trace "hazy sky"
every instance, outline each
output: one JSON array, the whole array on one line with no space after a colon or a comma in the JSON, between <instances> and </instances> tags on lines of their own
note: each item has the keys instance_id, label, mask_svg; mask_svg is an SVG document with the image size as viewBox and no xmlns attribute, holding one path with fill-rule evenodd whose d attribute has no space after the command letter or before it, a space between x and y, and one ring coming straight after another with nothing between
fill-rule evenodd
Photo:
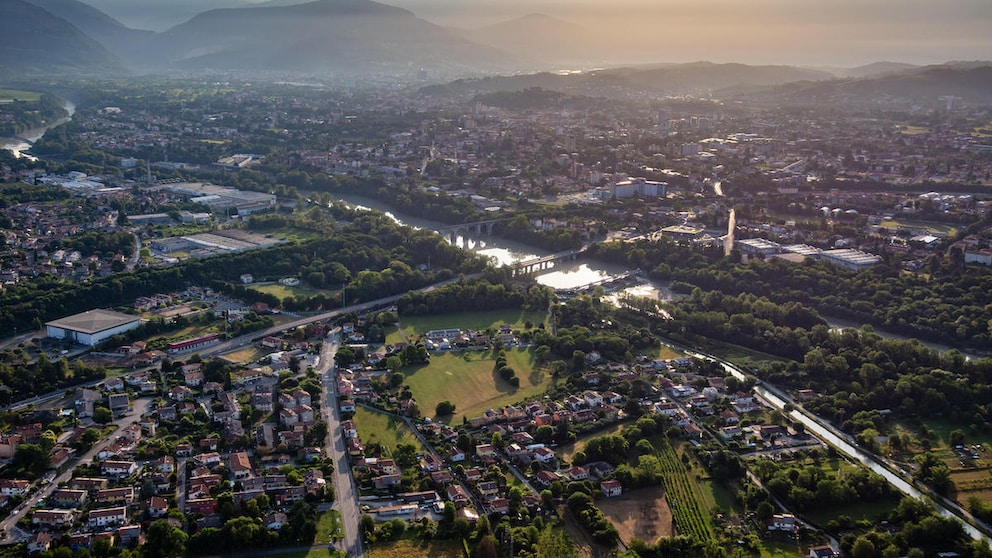
<instances>
[{"instance_id":1,"label":"hazy sky","mask_svg":"<svg viewBox=\"0 0 992 558\"><path fill-rule=\"evenodd\" d=\"M434 23L470 29L536 12L552 15L583 26L612 43L623 46L641 61L676 62L707 60L718 62L771 63L819 65L855 65L882 60L916 63L936 63L951 60L992 59L992 0L390 0L385 3L403 7ZM198 11L256 0L88 0L92 4L131 25L157 29L183 21Z\"/></svg>"}]
</instances>

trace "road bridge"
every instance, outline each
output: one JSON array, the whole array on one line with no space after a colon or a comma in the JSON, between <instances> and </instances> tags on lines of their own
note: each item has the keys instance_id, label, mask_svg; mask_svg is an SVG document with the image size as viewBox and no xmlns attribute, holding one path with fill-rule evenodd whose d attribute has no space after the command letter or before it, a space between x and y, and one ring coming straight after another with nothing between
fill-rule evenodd
<instances>
[{"instance_id":1,"label":"road bridge","mask_svg":"<svg viewBox=\"0 0 992 558\"><path fill-rule=\"evenodd\" d=\"M563 261L569 261L577 259L581 254L585 252L586 248L582 248L569 250L541 257L514 263L512 267L514 276L531 273L552 267L557 263Z\"/></svg>"},{"instance_id":2,"label":"road bridge","mask_svg":"<svg viewBox=\"0 0 992 558\"><path fill-rule=\"evenodd\" d=\"M494 227L497 223L509 221L509 218L501 218L454 225L436 229L436 232L449 241L450 244L456 245L458 237L462 238L464 244L469 236L479 237L485 233L487 237L492 235Z\"/></svg>"}]
</instances>

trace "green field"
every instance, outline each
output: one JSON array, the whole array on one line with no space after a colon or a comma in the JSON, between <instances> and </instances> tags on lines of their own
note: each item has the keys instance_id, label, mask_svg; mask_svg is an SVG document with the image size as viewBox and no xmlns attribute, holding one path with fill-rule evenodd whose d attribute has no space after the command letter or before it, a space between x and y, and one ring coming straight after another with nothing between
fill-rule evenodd
<instances>
[{"instance_id":1,"label":"green field","mask_svg":"<svg viewBox=\"0 0 992 558\"><path fill-rule=\"evenodd\" d=\"M317 529L317 534L314 541L314 545L321 545L328 544L335 540L340 540L344 538L344 532L341 520L341 515L339 511L334 509L326 511L318 518Z\"/></svg>"},{"instance_id":2,"label":"green field","mask_svg":"<svg viewBox=\"0 0 992 558\"><path fill-rule=\"evenodd\" d=\"M496 311L472 312L425 316L401 316L402 335L399 331L393 331L388 334L386 342L390 344L414 339L419 335L431 330L460 328L464 329L481 330L506 324L516 329L523 329L528 320L535 326L545 322L546 316L545 312L531 312L520 310L494 310Z\"/></svg>"},{"instance_id":3,"label":"green field","mask_svg":"<svg viewBox=\"0 0 992 558\"><path fill-rule=\"evenodd\" d=\"M41 93L9 89L0 89L0 102L12 101L14 100L34 102L40 99Z\"/></svg>"},{"instance_id":4,"label":"green field","mask_svg":"<svg viewBox=\"0 0 992 558\"><path fill-rule=\"evenodd\" d=\"M369 410L362 407L357 407L354 419L361 439L364 444L368 444L372 442L377 442L385 448L390 449L402 444L413 444L420 451L422 447L418 439L404 422L390 415Z\"/></svg>"},{"instance_id":5,"label":"green field","mask_svg":"<svg viewBox=\"0 0 992 558\"><path fill-rule=\"evenodd\" d=\"M955 236L958 230L955 226L942 223L936 223L917 221L902 220L898 221L893 220L891 221L882 221L879 226L883 229L895 230L901 227L906 227L916 229L924 229L931 234L939 233L951 237Z\"/></svg>"},{"instance_id":6,"label":"green field","mask_svg":"<svg viewBox=\"0 0 992 558\"><path fill-rule=\"evenodd\" d=\"M723 342L708 338L697 341L702 350L720 357L746 369L754 367L759 368L773 362L782 362L787 364L790 360L747 348L739 345Z\"/></svg>"},{"instance_id":7,"label":"green field","mask_svg":"<svg viewBox=\"0 0 992 558\"><path fill-rule=\"evenodd\" d=\"M271 352L270 350L252 345L232 352L221 355L219 357L231 363L244 364L254 362Z\"/></svg>"},{"instance_id":8,"label":"green field","mask_svg":"<svg viewBox=\"0 0 992 558\"><path fill-rule=\"evenodd\" d=\"M427 542L415 539L413 533L409 533L398 541L374 543L371 548L367 550L367 555L371 558L463 558L464 550L460 540L454 540L438 539Z\"/></svg>"},{"instance_id":9,"label":"green field","mask_svg":"<svg viewBox=\"0 0 992 558\"><path fill-rule=\"evenodd\" d=\"M281 301L288 297L296 298L297 297L309 298L319 293L329 295L334 291L323 290L302 286L303 285L292 287L276 283L269 285L252 285L250 288L259 292L274 295Z\"/></svg>"},{"instance_id":10,"label":"green field","mask_svg":"<svg viewBox=\"0 0 992 558\"><path fill-rule=\"evenodd\" d=\"M417 368L409 367L402 369L406 376L405 384L409 385L423 416L432 416L437 403L448 400L456 404L456 411L451 420L458 422L462 416L470 418L481 416L485 410L540 397L551 383L550 374L534 369L530 349L511 349L506 351L507 364L514 369L521 385L516 389L497 375L494 369L495 357L492 351L469 351L462 353L443 353L432 355L430 365Z\"/></svg>"}]
</instances>

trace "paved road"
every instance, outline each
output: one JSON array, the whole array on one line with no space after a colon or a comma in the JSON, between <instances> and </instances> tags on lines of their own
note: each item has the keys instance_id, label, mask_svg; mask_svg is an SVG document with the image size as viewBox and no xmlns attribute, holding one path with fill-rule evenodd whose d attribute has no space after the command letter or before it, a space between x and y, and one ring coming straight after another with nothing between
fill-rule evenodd
<instances>
[{"instance_id":1,"label":"paved road","mask_svg":"<svg viewBox=\"0 0 992 558\"><path fill-rule=\"evenodd\" d=\"M67 465L64 471L45 487L43 487L19 506L6 518L0 522L0 529L6 533L3 544L18 542L15 537L11 537L11 529L26 511L38 505L39 501L48 497L61 484L70 480L73 470L77 464L91 461L103 447L116 438L117 432L139 421L142 415L146 413L152 401L151 397L134 400L131 413L116 423L117 427L114 432L93 446L89 450Z\"/></svg>"},{"instance_id":2,"label":"paved road","mask_svg":"<svg viewBox=\"0 0 992 558\"><path fill-rule=\"evenodd\" d=\"M358 558L364 556L360 526L360 514L357 491L351 472L344 435L340 426L341 419L336 388L336 379L334 358L340 342L340 329L336 328L325 340L321 351L319 373L322 379L323 414L328 425L328 436L326 442L326 450L334 465L333 483L335 491L334 507L341 513L344 540L335 545L337 549L345 551L349 557Z\"/></svg>"}]
</instances>

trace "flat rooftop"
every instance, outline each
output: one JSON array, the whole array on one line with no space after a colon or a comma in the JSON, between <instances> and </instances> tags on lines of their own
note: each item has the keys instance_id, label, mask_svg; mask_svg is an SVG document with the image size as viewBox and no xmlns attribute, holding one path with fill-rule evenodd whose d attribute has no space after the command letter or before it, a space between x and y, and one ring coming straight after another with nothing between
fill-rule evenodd
<instances>
[{"instance_id":1,"label":"flat rooftop","mask_svg":"<svg viewBox=\"0 0 992 558\"><path fill-rule=\"evenodd\" d=\"M103 309L97 309L47 322L45 325L87 334L93 334L134 322L139 321L140 317Z\"/></svg>"}]
</instances>

